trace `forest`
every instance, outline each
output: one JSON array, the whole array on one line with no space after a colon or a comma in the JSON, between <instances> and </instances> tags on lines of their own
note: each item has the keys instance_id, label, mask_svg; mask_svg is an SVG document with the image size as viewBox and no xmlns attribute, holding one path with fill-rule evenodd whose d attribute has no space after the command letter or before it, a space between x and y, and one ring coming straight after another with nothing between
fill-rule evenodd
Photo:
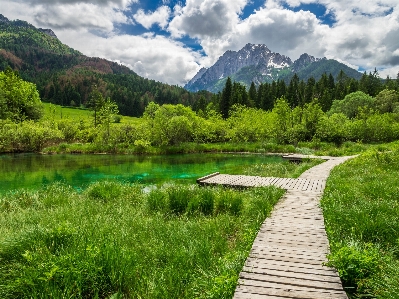
<instances>
[{"instance_id":1,"label":"forest","mask_svg":"<svg viewBox=\"0 0 399 299\"><path fill-rule=\"evenodd\" d=\"M331 76L323 75L319 81L309 79L307 83L300 81L297 85L294 77L288 86L281 82L260 85L257 89L253 84L248 92L242 84L227 80L225 88L221 93L213 95L209 103L203 95L193 104L193 108L180 103L172 104L160 104L155 101L149 101L143 112L143 117L130 122L121 122L120 107L114 99L103 94L101 88L95 87L89 95L86 105L93 116L70 119L65 115L60 120L51 108L44 111L35 85L22 79L18 73L9 69L0 73L2 115L0 123L0 152L12 152L41 151L47 147L76 147L76 143L82 148L77 152L158 152L165 147L179 147L183 152L190 148L206 144L237 143L245 144L258 143L259 150L265 150L265 145L272 144L293 146L293 151L302 142L311 142L315 148L321 141L339 146L346 142L363 143L388 142L399 139L399 107L398 80L387 80L383 82L374 74L365 74L358 82L344 77L336 82Z\"/></svg>"}]
</instances>

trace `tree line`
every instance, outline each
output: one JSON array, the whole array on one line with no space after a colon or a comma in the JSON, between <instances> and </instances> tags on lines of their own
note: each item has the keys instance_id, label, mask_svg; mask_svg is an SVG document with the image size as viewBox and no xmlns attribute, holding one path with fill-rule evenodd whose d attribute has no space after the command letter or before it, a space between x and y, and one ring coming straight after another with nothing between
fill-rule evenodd
<instances>
[{"instance_id":1,"label":"tree line","mask_svg":"<svg viewBox=\"0 0 399 299\"><path fill-rule=\"evenodd\" d=\"M283 80L278 80L271 83L261 83L257 88L253 82L248 90L240 82L233 82L228 78L222 92L215 95L212 99L213 104L226 120L229 116L229 112L232 107L237 104L249 107L259 108L267 111L273 109L276 99L285 98L291 108L304 105L313 101L313 99L317 99L322 110L326 112L330 110L334 100L342 100L348 95L357 91L361 91L369 96L374 97L385 89L399 91L399 76L395 79L388 78L385 80L381 80L377 70L368 73L364 72L360 80L348 77L342 70L335 79L330 73L328 76L325 72L317 82L313 77L305 81L300 79L295 73L288 84ZM193 106L194 111L204 110L207 104L203 100Z\"/></svg>"}]
</instances>

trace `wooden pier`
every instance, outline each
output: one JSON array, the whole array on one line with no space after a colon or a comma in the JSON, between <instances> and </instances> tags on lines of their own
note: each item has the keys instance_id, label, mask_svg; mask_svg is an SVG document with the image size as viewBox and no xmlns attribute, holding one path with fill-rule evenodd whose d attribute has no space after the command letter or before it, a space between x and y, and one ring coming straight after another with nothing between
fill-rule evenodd
<instances>
[{"instance_id":1,"label":"wooden pier","mask_svg":"<svg viewBox=\"0 0 399 299\"><path fill-rule=\"evenodd\" d=\"M306 171L297 179L252 176L230 175L215 173L197 180L200 185L221 185L235 187L253 187L274 185L287 190L286 194L282 197L270 216L263 223L253 245L244 267L241 271L234 298L238 299L267 298L287 298L348 299L336 270L322 265L327 261L326 256L329 252L329 244L325 231L323 214L319 206L319 202L325 187L325 184L331 170L337 165L353 157L321 157L327 161Z\"/></svg>"}]
</instances>

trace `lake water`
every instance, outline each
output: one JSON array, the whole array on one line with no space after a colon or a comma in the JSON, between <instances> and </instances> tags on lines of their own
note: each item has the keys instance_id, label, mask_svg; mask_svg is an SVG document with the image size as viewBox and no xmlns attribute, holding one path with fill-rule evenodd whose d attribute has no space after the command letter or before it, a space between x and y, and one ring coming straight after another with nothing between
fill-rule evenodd
<instances>
[{"instance_id":1,"label":"lake water","mask_svg":"<svg viewBox=\"0 0 399 299\"><path fill-rule=\"evenodd\" d=\"M157 184L168 182L195 183L196 179L211 173L217 172L229 174L242 174L244 169L248 166L263 163L278 163L282 161L281 157L276 156L229 154L196 154L149 156L117 155L52 155L18 154L16 155L0 155L0 193L22 188L31 189L38 189L45 185L58 181L68 184L78 189L84 188L92 182L102 180L117 180L127 182L137 182L145 184Z\"/></svg>"}]
</instances>

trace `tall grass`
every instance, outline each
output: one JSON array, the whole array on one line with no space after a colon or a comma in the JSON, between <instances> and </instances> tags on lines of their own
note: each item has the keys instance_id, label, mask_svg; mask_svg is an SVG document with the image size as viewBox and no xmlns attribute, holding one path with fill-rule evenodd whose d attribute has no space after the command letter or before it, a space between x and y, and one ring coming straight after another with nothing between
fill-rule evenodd
<instances>
[{"instance_id":1,"label":"tall grass","mask_svg":"<svg viewBox=\"0 0 399 299\"><path fill-rule=\"evenodd\" d=\"M321 159L305 159L299 164L288 162L290 161L284 161L280 163L274 163L258 164L251 166L247 167L243 172L247 175L269 177L297 178L305 171L325 161Z\"/></svg>"},{"instance_id":2,"label":"tall grass","mask_svg":"<svg viewBox=\"0 0 399 299\"><path fill-rule=\"evenodd\" d=\"M282 194L281 190L272 187L240 191L217 188L200 188L196 186L184 186L166 185L143 193L142 186L111 182L93 183L81 193L60 183L35 192L19 191L7 195L0 199L0 298L231 298L241 269L260 225Z\"/></svg>"},{"instance_id":3,"label":"tall grass","mask_svg":"<svg viewBox=\"0 0 399 299\"><path fill-rule=\"evenodd\" d=\"M336 267L340 273L345 285L349 291L357 296L365 296L381 298L397 298L399 265L399 187L398 183L399 171L399 143L396 142L386 146L387 151L370 150L359 157L334 169L328 181L322 202L327 232L330 240L331 247L330 264Z\"/></svg>"}]
</instances>

